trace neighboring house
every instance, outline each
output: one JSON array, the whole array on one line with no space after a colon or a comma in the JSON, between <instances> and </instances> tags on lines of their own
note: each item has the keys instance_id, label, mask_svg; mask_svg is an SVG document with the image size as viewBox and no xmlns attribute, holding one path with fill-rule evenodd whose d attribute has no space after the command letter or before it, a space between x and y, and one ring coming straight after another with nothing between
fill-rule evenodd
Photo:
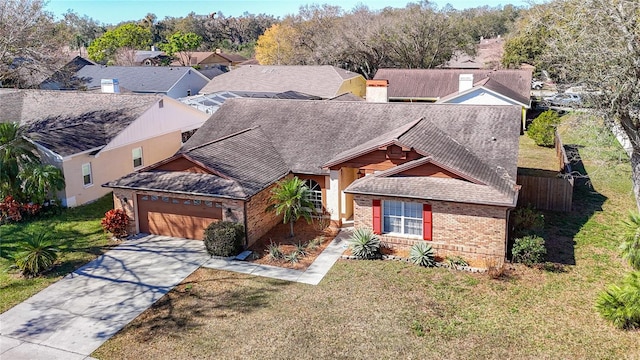
<instances>
[{"instance_id":1,"label":"neighboring house","mask_svg":"<svg viewBox=\"0 0 640 360\"><path fill-rule=\"evenodd\" d=\"M501 61L504 50L504 39L500 37L489 39L481 38L479 43L476 46L476 56L471 56L462 52L456 52L452 57L442 68L455 69L497 69L501 67Z\"/></svg>"},{"instance_id":2,"label":"neighboring house","mask_svg":"<svg viewBox=\"0 0 640 360\"><path fill-rule=\"evenodd\" d=\"M352 93L360 97L365 95L366 82L363 75L328 65L301 66L297 65L286 66L282 65L246 65L212 79L199 93L206 94L224 91L278 92L294 91L320 97L324 99L329 99L347 93Z\"/></svg>"},{"instance_id":3,"label":"neighboring house","mask_svg":"<svg viewBox=\"0 0 640 360\"><path fill-rule=\"evenodd\" d=\"M9 121L19 122L26 127L26 137L36 145L46 161L62 169L67 187L59 195L64 206L75 206L96 200L110 191L100 186L104 182L116 179L137 169L172 156L182 146L182 134L197 129L209 116L165 96L125 94L105 94L84 92L27 90L16 93L0 94L0 110L3 114L12 109L12 117Z\"/></svg>"},{"instance_id":4,"label":"neighboring house","mask_svg":"<svg viewBox=\"0 0 640 360\"><path fill-rule=\"evenodd\" d=\"M199 95L177 99L181 102L208 114L213 114L227 99L234 98L252 98L275 99L286 99L309 100L320 100L322 98L292 91L282 92L278 93L274 92L258 92L236 91L234 92L225 91L204 95Z\"/></svg>"},{"instance_id":5,"label":"neighboring house","mask_svg":"<svg viewBox=\"0 0 640 360\"><path fill-rule=\"evenodd\" d=\"M162 51L154 50L135 50L134 61L136 65L145 66L156 66L167 65L171 62L171 58Z\"/></svg>"},{"instance_id":6,"label":"neighboring house","mask_svg":"<svg viewBox=\"0 0 640 360\"><path fill-rule=\"evenodd\" d=\"M130 231L202 239L204 227L213 221L224 220L240 222L246 227L245 245L250 245L281 221L281 217L265 212L273 188L279 180L295 175L304 180L311 190L315 207L337 222L353 218L356 227L371 227L388 243L398 246L408 246L422 240L428 240L440 257L453 254L480 261L487 258L503 261L506 253L509 211L516 206L519 188L516 184L520 111L518 106L479 106L471 105L372 103L358 102L243 99L228 99L220 108L173 157L106 184L114 190L115 208L124 208L132 220Z\"/></svg>"},{"instance_id":7,"label":"neighboring house","mask_svg":"<svg viewBox=\"0 0 640 360\"><path fill-rule=\"evenodd\" d=\"M217 48L215 52L186 52L176 53L174 57L178 58L172 62L171 65L176 66L198 66L202 69L207 69L221 65L230 69L247 60L246 58L236 54L224 53Z\"/></svg>"},{"instance_id":8,"label":"neighboring house","mask_svg":"<svg viewBox=\"0 0 640 360\"><path fill-rule=\"evenodd\" d=\"M70 61L55 72L48 78L41 83L40 82L39 88L44 89L54 86L65 88L72 88L80 85L76 78L74 77L77 72L85 66L92 65L97 65L93 62L80 56L76 56Z\"/></svg>"},{"instance_id":9,"label":"neighboring house","mask_svg":"<svg viewBox=\"0 0 640 360\"><path fill-rule=\"evenodd\" d=\"M379 69L371 83L375 87L367 91L374 90L374 101L432 102L483 105L519 105L522 110L521 119L523 130L526 118L526 111L531 108L530 92L532 72L528 70L484 70L450 69ZM384 79L389 83L387 88L383 83Z\"/></svg>"},{"instance_id":10,"label":"neighboring house","mask_svg":"<svg viewBox=\"0 0 640 360\"><path fill-rule=\"evenodd\" d=\"M105 92L127 92L147 94L163 94L173 98L177 98L197 94L210 80L192 67L175 67L155 66L151 67L137 66L114 66L92 65L83 67L74 74L71 88L64 85L66 84L51 82L40 88L51 90L95 90Z\"/></svg>"}]
</instances>

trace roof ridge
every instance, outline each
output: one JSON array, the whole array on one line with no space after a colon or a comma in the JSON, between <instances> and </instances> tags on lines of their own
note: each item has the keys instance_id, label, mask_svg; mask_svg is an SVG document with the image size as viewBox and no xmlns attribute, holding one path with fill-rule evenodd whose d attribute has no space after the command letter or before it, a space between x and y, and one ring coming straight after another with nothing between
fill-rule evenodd
<instances>
[{"instance_id":1,"label":"roof ridge","mask_svg":"<svg viewBox=\"0 0 640 360\"><path fill-rule=\"evenodd\" d=\"M251 127L250 127L222 137L202 144L193 147L185 150L183 153L187 153L197 149L217 142L222 141L249 131L254 130L260 127L259 125Z\"/></svg>"}]
</instances>

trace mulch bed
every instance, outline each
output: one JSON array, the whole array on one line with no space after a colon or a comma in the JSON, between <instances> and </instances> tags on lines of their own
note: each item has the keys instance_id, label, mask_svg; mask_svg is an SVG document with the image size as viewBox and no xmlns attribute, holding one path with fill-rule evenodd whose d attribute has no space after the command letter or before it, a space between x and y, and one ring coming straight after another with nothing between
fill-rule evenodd
<instances>
[{"instance_id":1,"label":"mulch bed","mask_svg":"<svg viewBox=\"0 0 640 360\"><path fill-rule=\"evenodd\" d=\"M340 229L333 227L325 227L324 229L316 222L309 224L302 220L295 223L294 228L294 238L290 237L290 229L289 224L278 224L249 248L253 253L252 258L248 259L249 261L260 264L276 266L298 270L306 270L313 262L316 258L335 237L338 233ZM268 253L267 249L270 243L278 244L283 254L287 254L293 252L297 244L306 244L315 239L318 239L319 245L314 249L306 249L307 254L303 257L299 258L298 262L289 262L281 259L277 260L271 259Z\"/></svg>"}]
</instances>

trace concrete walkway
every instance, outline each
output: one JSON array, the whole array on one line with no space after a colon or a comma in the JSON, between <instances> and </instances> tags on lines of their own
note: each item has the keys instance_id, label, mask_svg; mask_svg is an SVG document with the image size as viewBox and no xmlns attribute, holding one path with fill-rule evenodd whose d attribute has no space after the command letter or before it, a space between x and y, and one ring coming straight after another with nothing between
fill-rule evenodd
<instances>
[{"instance_id":1,"label":"concrete walkway","mask_svg":"<svg viewBox=\"0 0 640 360\"><path fill-rule=\"evenodd\" d=\"M305 271L256 264L243 261L211 258L206 252L203 242L152 235L135 240L129 240L72 273L23 302L0 315L0 359L24 360L54 359L69 360L92 359L89 355L136 317L167 293L199 267L204 267L317 285L345 250L350 232L342 230Z\"/></svg>"},{"instance_id":2,"label":"concrete walkway","mask_svg":"<svg viewBox=\"0 0 640 360\"><path fill-rule=\"evenodd\" d=\"M202 242L153 235L136 240L127 241L48 287L37 294L0 315L0 358L16 360L25 359L90 359L90 354L132 320L149 307L209 259Z\"/></svg>"},{"instance_id":3,"label":"concrete walkway","mask_svg":"<svg viewBox=\"0 0 640 360\"><path fill-rule=\"evenodd\" d=\"M212 258L201 266L208 268L235 272L273 278L283 280L315 285L319 284L323 278L333 265L341 256L348 244L348 239L351 234L348 230L342 229L334 239L305 271L284 268L273 266L257 264L243 261Z\"/></svg>"}]
</instances>

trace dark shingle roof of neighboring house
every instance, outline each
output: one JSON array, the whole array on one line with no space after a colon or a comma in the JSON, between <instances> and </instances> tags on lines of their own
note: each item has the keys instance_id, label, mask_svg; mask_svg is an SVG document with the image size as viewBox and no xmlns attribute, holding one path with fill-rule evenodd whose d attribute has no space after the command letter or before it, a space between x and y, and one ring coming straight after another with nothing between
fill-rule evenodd
<instances>
[{"instance_id":1,"label":"dark shingle roof of neighboring house","mask_svg":"<svg viewBox=\"0 0 640 360\"><path fill-rule=\"evenodd\" d=\"M362 78L362 75L332 66L328 65L309 66L247 65L238 68L225 74L215 77L199 93L204 94L222 91L252 91L275 92L296 91L326 98L331 98L339 95L340 88L345 80L357 78Z\"/></svg>"},{"instance_id":2,"label":"dark shingle roof of neighboring house","mask_svg":"<svg viewBox=\"0 0 640 360\"><path fill-rule=\"evenodd\" d=\"M19 96L11 94L11 99L5 98L5 94L0 94L0 112L4 113L5 108L19 107L19 122L27 127L27 137L61 156L67 156L104 146L160 98L154 95L110 94L79 92L71 91L67 92L34 90L19 91Z\"/></svg>"},{"instance_id":3,"label":"dark shingle roof of neighboring house","mask_svg":"<svg viewBox=\"0 0 640 360\"><path fill-rule=\"evenodd\" d=\"M477 182L487 184L496 192L514 194L520 124L520 108L516 106L491 107L487 106L356 102L246 99L228 100L184 145L176 156L183 156L210 169L215 174L237 182L249 197L290 172L305 174L327 174L327 162L370 149L374 142L396 139L427 155L429 161L456 169ZM109 185L117 187L125 183L131 187L135 184L129 176ZM383 134L372 139L372 134ZM231 196L225 192L216 195ZM159 187L157 191L169 191ZM476 189L472 186L463 189Z\"/></svg>"},{"instance_id":4,"label":"dark shingle roof of neighboring house","mask_svg":"<svg viewBox=\"0 0 640 360\"><path fill-rule=\"evenodd\" d=\"M92 66L86 66L79 70L75 76L80 82L82 87L89 90L101 88L101 79L118 79L119 85L121 89L134 92L149 93L167 93L183 76L192 71L196 72L198 71L190 67L173 67L153 66L149 67L137 66L109 66L96 65Z\"/></svg>"},{"instance_id":5,"label":"dark shingle roof of neighboring house","mask_svg":"<svg viewBox=\"0 0 640 360\"><path fill-rule=\"evenodd\" d=\"M379 69L373 79L389 80L388 93L389 98L441 98L457 92L459 88L459 75L464 74L473 74L473 84L489 77L523 97L528 99L530 95L532 72L528 70L485 70L463 69Z\"/></svg>"},{"instance_id":6,"label":"dark shingle roof of neighboring house","mask_svg":"<svg viewBox=\"0 0 640 360\"><path fill-rule=\"evenodd\" d=\"M456 91L456 92L444 97L439 100L439 102L446 102L459 96L475 90L482 87L489 90L509 98L516 101L521 104L525 106L529 106L530 102L530 97L523 96L512 89L502 84L493 78L488 77L474 84L473 83L473 87L465 91L461 92Z\"/></svg>"},{"instance_id":7,"label":"dark shingle roof of neighboring house","mask_svg":"<svg viewBox=\"0 0 640 360\"><path fill-rule=\"evenodd\" d=\"M350 93L345 93L329 99L326 100L335 101L364 101L364 99L354 94Z\"/></svg>"}]
</instances>

